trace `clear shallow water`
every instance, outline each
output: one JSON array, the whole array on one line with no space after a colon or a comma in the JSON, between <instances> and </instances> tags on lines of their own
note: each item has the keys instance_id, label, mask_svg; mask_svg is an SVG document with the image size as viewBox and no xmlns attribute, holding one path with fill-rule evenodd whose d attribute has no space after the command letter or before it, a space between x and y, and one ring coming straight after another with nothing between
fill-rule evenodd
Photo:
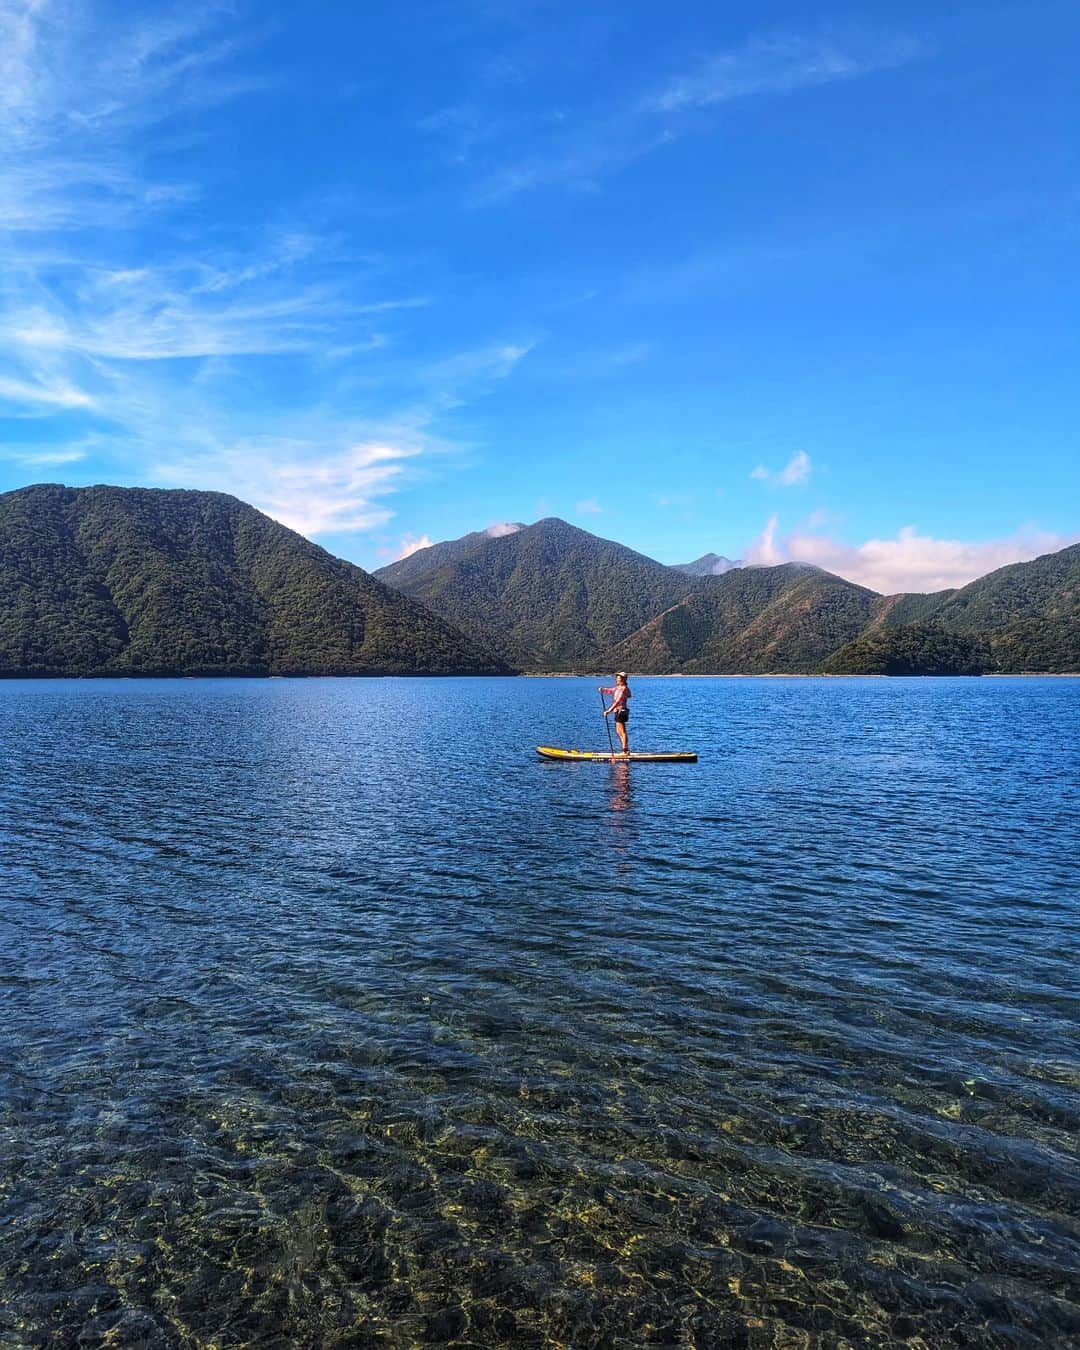
<instances>
[{"instance_id":1,"label":"clear shallow water","mask_svg":"<svg viewBox=\"0 0 1080 1350\"><path fill-rule=\"evenodd\" d=\"M603 745L594 680L3 682L0 693L0 1345L273 1345L1066 1346L1080 1339L1077 1001L1080 681L635 680L634 747L698 749L698 766L549 765L534 758L533 744Z\"/></svg>"}]
</instances>

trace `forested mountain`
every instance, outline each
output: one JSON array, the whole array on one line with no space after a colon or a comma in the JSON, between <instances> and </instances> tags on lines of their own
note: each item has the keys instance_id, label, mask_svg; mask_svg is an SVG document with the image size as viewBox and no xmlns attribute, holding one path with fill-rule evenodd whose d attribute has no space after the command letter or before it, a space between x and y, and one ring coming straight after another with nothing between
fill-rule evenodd
<instances>
[{"instance_id":1,"label":"forested mountain","mask_svg":"<svg viewBox=\"0 0 1080 1350\"><path fill-rule=\"evenodd\" d=\"M957 590L885 597L807 564L715 569L729 562L715 554L672 568L557 520L545 520L498 539L483 531L423 550L379 573L521 669L597 669L620 666L643 673L807 673L826 669L858 674L905 670L915 673L1080 670L1080 545L1000 570Z\"/></svg>"},{"instance_id":2,"label":"forested mountain","mask_svg":"<svg viewBox=\"0 0 1080 1350\"><path fill-rule=\"evenodd\" d=\"M606 663L642 673L808 673L818 670L829 655L858 636L874 618L883 600L876 593L806 564L789 563L776 566L734 570L713 580L648 623L613 649Z\"/></svg>"},{"instance_id":3,"label":"forested mountain","mask_svg":"<svg viewBox=\"0 0 1080 1350\"><path fill-rule=\"evenodd\" d=\"M674 569L692 576L701 576L722 575L733 569L743 565L741 561L734 561L716 553L710 552L692 562L683 564L674 564Z\"/></svg>"},{"instance_id":4,"label":"forested mountain","mask_svg":"<svg viewBox=\"0 0 1080 1350\"><path fill-rule=\"evenodd\" d=\"M897 627L928 622L932 617L950 597L956 594L956 590L945 590L940 592L926 593L903 593L885 597L881 613L881 625L888 627Z\"/></svg>"},{"instance_id":5,"label":"forested mountain","mask_svg":"<svg viewBox=\"0 0 1080 1350\"><path fill-rule=\"evenodd\" d=\"M601 654L701 583L619 544L599 538L558 519L546 519L508 535L485 539L462 555L445 562L435 556L429 569L397 583L406 594L420 601L479 641L488 643L510 663L524 669L572 669L593 666Z\"/></svg>"},{"instance_id":6,"label":"forested mountain","mask_svg":"<svg viewBox=\"0 0 1080 1350\"><path fill-rule=\"evenodd\" d=\"M505 665L444 620L233 497L211 492L41 485L0 495L0 675L164 674L308 674L473 673L505 671Z\"/></svg>"},{"instance_id":7,"label":"forested mountain","mask_svg":"<svg viewBox=\"0 0 1080 1350\"><path fill-rule=\"evenodd\" d=\"M1027 562L1005 566L955 591L940 593L939 603L924 614L927 620L940 627L967 635L985 635L989 645L991 669L1012 672L1027 670L1080 672L1080 543Z\"/></svg>"},{"instance_id":8,"label":"forested mountain","mask_svg":"<svg viewBox=\"0 0 1080 1350\"><path fill-rule=\"evenodd\" d=\"M879 627L869 630L828 657L821 668L825 674L909 675L978 675L994 669L989 644L985 636L963 634L932 624L910 624L896 627Z\"/></svg>"},{"instance_id":9,"label":"forested mountain","mask_svg":"<svg viewBox=\"0 0 1080 1350\"><path fill-rule=\"evenodd\" d=\"M941 601L935 612L935 620L960 631L1001 632L1019 623L1045 618L1080 618L1080 543L1059 551L1000 568L955 591L940 593Z\"/></svg>"},{"instance_id":10,"label":"forested mountain","mask_svg":"<svg viewBox=\"0 0 1080 1350\"><path fill-rule=\"evenodd\" d=\"M515 533L527 527L520 523L508 522L470 533L458 539L440 542L416 550L405 557L376 570L371 574L381 581L400 590L405 590L408 585L441 566L466 558L492 539Z\"/></svg>"},{"instance_id":11,"label":"forested mountain","mask_svg":"<svg viewBox=\"0 0 1080 1350\"><path fill-rule=\"evenodd\" d=\"M0 675L163 674L376 674L629 669L641 673L799 673L934 674L1029 671L1080 672L1080 545L997 571L955 591L883 597L813 566L796 563L695 573L673 568L556 519L490 529L420 550L380 572L394 588L324 550L232 497L210 492L42 485L0 495ZM725 562L709 554L699 564Z\"/></svg>"}]
</instances>

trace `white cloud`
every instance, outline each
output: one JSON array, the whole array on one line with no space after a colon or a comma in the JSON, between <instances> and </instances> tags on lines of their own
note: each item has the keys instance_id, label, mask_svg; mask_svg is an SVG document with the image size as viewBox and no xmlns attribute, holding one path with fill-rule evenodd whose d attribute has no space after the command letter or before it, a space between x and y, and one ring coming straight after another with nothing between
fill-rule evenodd
<instances>
[{"instance_id":1,"label":"white cloud","mask_svg":"<svg viewBox=\"0 0 1080 1350\"><path fill-rule=\"evenodd\" d=\"M403 461L419 452L415 447L380 443L351 444L335 451L319 453L309 442L261 440L232 446L209 455L194 454L157 466L156 480L178 486L212 487L238 496L299 533L310 536L368 530L385 524L394 514L379 500L393 491L404 468Z\"/></svg>"},{"instance_id":2,"label":"white cloud","mask_svg":"<svg viewBox=\"0 0 1080 1350\"><path fill-rule=\"evenodd\" d=\"M805 451L799 450L782 469L774 472L769 470L762 464L757 465L750 473L751 479L767 482L779 486L786 487L802 485L808 481L811 471L811 460Z\"/></svg>"},{"instance_id":3,"label":"white cloud","mask_svg":"<svg viewBox=\"0 0 1080 1350\"><path fill-rule=\"evenodd\" d=\"M750 543L743 552L744 561L750 565L769 566L788 560L777 545L776 536L778 525L778 516L774 513L768 520L761 534Z\"/></svg>"},{"instance_id":4,"label":"white cloud","mask_svg":"<svg viewBox=\"0 0 1080 1350\"><path fill-rule=\"evenodd\" d=\"M762 534L747 550L747 562L769 565L790 560L811 563L885 595L901 592L929 592L960 587L1000 567L1027 560L1064 547L1080 538L1080 534L1063 536L1024 526L1005 538L977 541L941 539L919 534L914 526L903 527L894 538L870 539L859 545L847 545L829 536L797 530L777 539L777 516L771 516Z\"/></svg>"},{"instance_id":5,"label":"white cloud","mask_svg":"<svg viewBox=\"0 0 1080 1350\"><path fill-rule=\"evenodd\" d=\"M666 113L709 106L749 96L790 94L814 86L853 79L906 63L919 54L919 44L908 36L886 33L863 33L852 31L842 34L816 34L784 33L751 39L739 46L713 54L693 72L674 79L650 101L653 108Z\"/></svg>"},{"instance_id":6,"label":"white cloud","mask_svg":"<svg viewBox=\"0 0 1080 1350\"><path fill-rule=\"evenodd\" d=\"M781 472L778 481L783 486L790 486L802 484L808 480L811 469L811 461L806 452L800 450L792 458Z\"/></svg>"},{"instance_id":7,"label":"white cloud","mask_svg":"<svg viewBox=\"0 0 1080 1350\"><path fill-rule=\"evenodd\" d=\"M401 539L399 547L392 560L400 561L423 549L432 548L433 542L429 535L425 534L418 536L407 532Z\"/></svg>"},{"instance_id":8,"label":"white cloud","mask_svg":"<svg viewBox=\"0 0 1080 1350\"><path fill-rule=\"evenodd\" d=\"M579 501L576 506L575 510L577 515L581 516L586 515L598 515L603 513L603 509L594 498Z\"/></svg>"},{"instance_id":9,"label":"white cloud","mask_svg":"<svg viewBox=\"0 0 1080 1350\"><path fill-rule=\"evenodd\" d=\"M483 533L491 538L498 538L513 534L518 532L525 527L522 524L513 522L500 522L488 526Z\"/></svg>"}]
</instances>

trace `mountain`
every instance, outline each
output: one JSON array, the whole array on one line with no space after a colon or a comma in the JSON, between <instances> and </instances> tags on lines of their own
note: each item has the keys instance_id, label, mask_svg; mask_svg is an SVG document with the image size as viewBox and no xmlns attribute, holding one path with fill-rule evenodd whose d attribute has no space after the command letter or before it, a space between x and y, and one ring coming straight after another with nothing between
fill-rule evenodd
<instances>
[{"instance_id":1,"label":"mountain","mask_svg":"<svg viewBox=\"0 0 1080 1350\"><path fill-rule=\"evenodd\" d=\"M749 567L709 554L691 563L672 568L557 520L546 520L494 538L488 530L424 549L378 573L517 667L538 670L624 667L643 673L811 673L822 669L850 672L1080 671L1080 546L1001 569L962 588L935 593L882 596L807 564Z\"/></svg>"},{"instance_id":2,"label":"mountain","mask_svg":"<svg viewBox=\"0 0 1080 1350\"><path fill-rule=\"evenodd\" d=\"M989 644L984 636L961 634L934 624L908 624L895 627L878 627L864 633L835 652L824 661L822 671L831 674L915 675L980 675L992 669L993 663Z\"/></svg>"},{"instance_id":3,"label":"mountain","mask_svg":"<svg viewBox=\"0 0 1080 1350\"><path fill-rule=\"evenodd\" d=\"M403 579L399 563L380 570L380 579L393 577L404 593L447 619L477 641L487 643L513 666L536 670L595 668L604 652L691 591L699 581L609 540L605 540L551 517L508 534L476 540L474 535L452 543L457 555L436 554L425 571L413 567Z\"/></svg>"},{"instance_id":4,"label":"mountain","mask_svg":"<svg viewBox=\"0 0 1080 1350\"><path fill-rule=\"evenodd\" d=\"M701 576L722 575L735 568L743 566L741 561L733 561L723 556L710 552L690 563L672 565L674 569L691 576Z\"/></svg>"},{"instance_id":5,"label":"mountain","mask_svg":"<svg viewBox=\"0 0 1080 1350\"><path fill-rule=\"evenodd\" d=\"M1011 673L1029 671L1080 672L1080 543L1059 551L998 569L955 591L940 593L934 606L926 610L924 618L935 625L965 635L984 635L988 641L993 669ZM886 619L893 619L895 607ZM917 597L925 602L932 597Z\"/></svg>"},{"instance_id":6,"label":"mountain","mask_svg":"<svg viewBox=\"0 0 1080 1350\"><path fill-rule=\"evenodd\" d=\"M1 675L192 674L353 674L505 672L505 665L446 621L235 498L214 492L38 485L0 495L0 671Z\"/></svg>"},{"instance_id":7,"label":"mountain","mask_svg":"<svg viewBox=\"0 0 1080 1350\"><path fill-rule=\"evenodd\" d=\"M232 497L210 492L41 485L0 495L0 675L509 673L512 668L543 670L619 668L645 673L877 673L1080 672L1080 545L1001 569L953 591L885 597L806 564L732 568L722 574L690 575L555 519L495 527L418 551L371 577Z\"/></svg>"},{"instance_id":8,"label":"mountain","mask_svg":"<svg viewBox=\"0 0 1080 1350\"><path fill-rule=\"evenodd\" d=\"M397 561L376 570L371 574L385 584L401 590L438 567L466 558L490 540L518 532L526 527L518 522L507 522L490 526L484 530L472 532L458 539L438 543L418 549Z\"/></svg>"},{"instance_id":9,"label":"mountain","mask_svg":"<svg viewBox=\"0 0 1080 1350\"><path fill-rule=\"evenodd\" d=\"M873 592L806 564L789 563L771 567L737 569L715 578L656 617L612 649L607 663L641 673L808 673L816 671L834 651L857 638L875 618L883 599Z\"/></svg>"},{"instance_id":10,"label":"mountain","mask_svg":"<svg viewBox=\"0 0 1080 1350\"><path fill-rule=\"evenodd\" d=\"M615 647L608 662L644 673L741 673L974 674L996 672L1080 672L1080 544L1027 562L1010 565L960 588L931 594L906 594L884 597L813 567L797 564L737 569L708 582Z\"/></svg>"}]
</instances>

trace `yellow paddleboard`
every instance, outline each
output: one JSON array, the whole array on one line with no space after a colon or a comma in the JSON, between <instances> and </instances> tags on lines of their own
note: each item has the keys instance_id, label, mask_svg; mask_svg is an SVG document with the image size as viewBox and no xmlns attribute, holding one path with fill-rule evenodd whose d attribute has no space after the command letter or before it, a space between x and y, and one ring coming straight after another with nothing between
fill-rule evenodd
<instances>
[{"instance_id":1,"label":"yellow paddleboard","mask_svg":"<svg viewBox=\"0 0 1080 1350\"><path fill-rule=\"evenodd\" d=\"M536 753L547 759L566 761L637 762L684 763L696 762L699 756L694 752L631 752L628 756L618 752L588 751L539 746Z\"/></svg>"}]
</instances>

